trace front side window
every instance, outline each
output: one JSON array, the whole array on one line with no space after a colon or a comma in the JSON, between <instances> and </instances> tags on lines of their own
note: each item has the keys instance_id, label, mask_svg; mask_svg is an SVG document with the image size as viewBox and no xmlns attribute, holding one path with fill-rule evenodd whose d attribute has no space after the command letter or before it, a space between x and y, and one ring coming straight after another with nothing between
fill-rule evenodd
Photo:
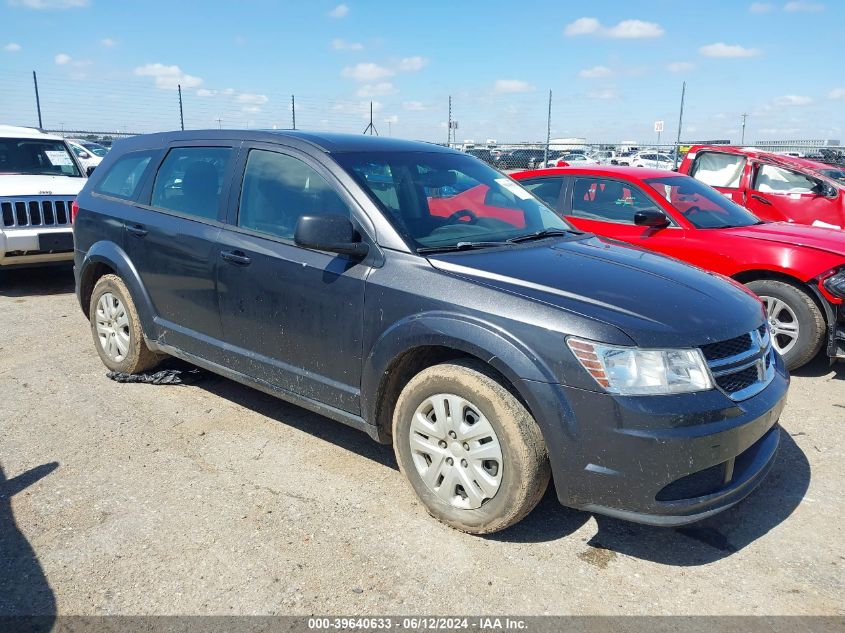
<instances>
[{"instance_id":1,"label":"front side window","mask_svg":"<svg viewBox=\"0 0 845 633\"><path fill-rule=\"evenodd\" d=\"M797 172L767 164L762 164L756 171L754 180L753 189L761 192L787 194L806 194L813 193L817 183L809 177Z\"/></svg>"},{"instance_id":2,"label":"front side window","mask_svg":"<svg viewBox=\"0 0 845 633\"><path fill-rule=\"evenodd\" d=\"M441 152L351 152L334 155L335 159L366 191L401 235L415 248L447 248L470 242L505 243L509 239L545 229L571 230L570 226L519 184L483 163L466 155Z\"/></svg>"},{"instance_id":3,"label":"front side window","mask_svg":"<svg viewBox=\"0 0 845 633\"><path fill-rule=\"evenodd\" d=\"M95 192L124 199L134 199L147 168L153 158L154 152L134 152L123 156L113 163L95 188Z\"/></svg>"},{"instance_id":4,"label":"front side window","mask_svg":"<svg viewBox=\"0 0 845 633\"><path fill-rule=\"evenodd\" d=\"M674 208L678 210L689 222L699 229L737 227L759 224L760 220L746 209L734 203L724 195L692 178L678 175L660 178L647 179L647 183Z\"/></svg>"},{"instance_id":5,"label":"front side window","mask_svg":"<svg viewBox=\"0 0 845 633\"><path fill-rule=\"evenodd\" d=\"M60 140L45 140L34 138L0 138L0 173L5 174L40 175L78 177L82 177L81 173L64 143Z\"/></svg>"},{"instance_id":6,"label":"front side window","mask_svg":"<svg viewBox=\"0 0 845 633\"><path fill-rule=\"evenodd\" d=\"M711 152L703 152L697 156L689 175L702 182L713 187L734 188L739 188L742 173L746 163L746 157L741 155Z\"/></svg>"},{"instance_id":7,"label":"front side window","mask_svg":"<svg viewBox=\"0 0 845 633\"><path fill-rule=\"evenodd\" d=\"M576 178L573 187L571 211L572 216L591 220L627 224L634 224L634 214L638 211L652 210L663 213L661 209L641 191L633 185L618 180L599 178Z\"/></svg>"},{"instance_id":8,"label":"front side window","mask_svg":"<svg viewBox=\"0 0 845 633\"><path fill-rule=\"evenodd\" d=\"M262 150L251 150L247 160L239 205L238 226L285 239L293 239L297 223L302 216L325 215L343 215L351 218L350 209L333 187L315 170L301 160L288 155Z\"/></svg>"},{"instance_id":9,"label":"front side window","mask_svg":"<svg viewBox=\"0 0 845 633\"><path fill-rule=\"evenodd\" d=\"M160 167L154 184L151 205L156 207L181 213L203 219L217 219L218 215L223 178L232 150L227 147L181 147L170 151Z\"/></svg>"}]
</instances>

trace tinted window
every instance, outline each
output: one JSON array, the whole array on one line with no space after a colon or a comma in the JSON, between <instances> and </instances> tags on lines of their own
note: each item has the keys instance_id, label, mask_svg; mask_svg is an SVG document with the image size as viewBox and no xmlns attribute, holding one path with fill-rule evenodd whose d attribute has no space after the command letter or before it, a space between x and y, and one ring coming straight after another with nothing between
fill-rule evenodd
<instances>
[{"instance_id":1,"label":"tinted window","mask_svg":"<svg viewBox=\"0 0 845 633\"><path fill-rule=\"evenodd\" d=\"M748 226L760 223L759 219L744 208L734 203L721 193L691 178L683 176L670 176L646 180L648 184L673 207L679 211L685 218L697 228L718 228Z\"/></svg>"},{"instance_id":2,"label":"tinted window","mask_svg":"<svg viewBox=\"0 0 845 633\"><path fill-rule=\"evenodd\" d=\"M455 246L462 242L499 242L545 228L569 229L568 225L516 182L465 154L433 152L338 153L335 158L368 192L397 230L416 248L425 247L435 248Z\"/></svg>"},{"instance_id":3,"label":"tinted window","mask_svg":"<svg viewBox=\"0 0 845 633\"><path fill-rule=\"evenodd\" d=\"M231 153L231 148L215 147L192 147L188 148L175 148L170 151L159 169L154 186L151 205L204 219L216 219L218 215L223 175Z\"/></svg>"},{"instance_id":4,"label":"tinted window","mask_svg":"<svg viewBox=\"0 0 845 633\"><path fill-rule=\"evenodd\" d=\"M708 152L704 152L697 156L690 172L691 176L704 183L714 187L733 188L739 187L741 177L746 161L744 156L739 155Z\"/></svg>"},{"instance_id":5,"label":"tinted window","mask_svg":"<svg viewBox=\"0 0 845 633\"><path fill-rule=\"evenodd\" d=\"M153 156L153 152L138 152L124 155L115 162L109 169L94 190L103 194L126 199L133 199L137 193L145 172Z\"/></svg>"},{"instance_id":6,"label":"tinted window","mask_svg":"<svg viewBox=\"0 0 845 633\"><path fill-rule=\"evenodd\" d=\"M545 178L547 179L526 180L520 182L525 188L552 208L556 208L563 180L559 178Z\"/></svg>"},{"instance_id":7,"label":"tinted window","mask_svg":"<svg viewBox=\"0 0 845 633\"><path fill-rule=\"evenodd\" d=\"M757 170L754 180L753 189L761 192L780 193L812 193L816 184L811 178L800 173L771 165L763 164Z\"/></svg>"},{"instance_id":8,"label":"tinted window","mask_svg":"<svg viewBox=\"0 0 845 633\"><path fill-rule=\"evenodd\" d=\"M594 220L618 223L634 224L634 212L648 210L663 211L641 191L632 185L617 180L596 178L576 178L573 186L572 205L571 214L576 217Z\"/></svg>"},{"instance_id":9,"label":"tinted window","mask_svg":"<svg viewBox=\"0 0 845 633\"><path fill-rule=\"evenodd\" d=\"M0 173L9 173L29 175L44 175L78 177L82 175L63 141L37 138L1 138L0 143Z\"/></svg>"},{"instance_id":10,"label":"tinted window","mask_svg":"<svg viewBox=\"0 0 845 633\"><path fill-rule=\"evenodd\" d=\"M349 208L332 186L315 170L300 160L290 156L270 151L252 150L249 154L243 180L238 219L239 226L286 239L292 239L299 218L306 215L339 215L350 216Z\"/></svg>"}]
</instances>

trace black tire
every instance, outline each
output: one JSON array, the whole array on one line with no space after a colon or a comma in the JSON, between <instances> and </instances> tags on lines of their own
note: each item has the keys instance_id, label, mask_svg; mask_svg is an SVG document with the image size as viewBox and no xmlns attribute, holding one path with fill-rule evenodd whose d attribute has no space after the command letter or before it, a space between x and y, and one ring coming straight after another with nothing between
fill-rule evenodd
<instances>
[{"instance_id":1,"label":"black tire","mask_svg":"<svg viewBox=\"0 0 845 633\"><path fill-rule=\"evenodd\" d=\"M486 534L504 529L520 521L538 504L546 489L551 475L547 449L540 430L530 413L484 364L474 360L459 360L427 368L410 380L400 395L393 416L393 437L394 449L400 469L427 510L433 517L454 528L471 534ZM489 421L501 448L501 482L495 494L476 509L460 508L446 502L425 484L415 464L411 446L411 421L419 406L437 394L454 394L470 402Z\"/></svg>"},{"instance_id":2,"label":"black tire","mask_svg":"<svg viewBox=\"0 0 845 633\"><path fill-rule=\"evenodd\" d=\"M145 341L136 309L128 289L120 277L112 274L108 274L101 277L96 283L91 296L89 307L89 318L95 347L102 361L107 368L113 371L132 374L141 372L151 368L158 364L162 357L150 350ZM117 361L109 356L105 349L98 333L97 320L97 314L98 304L102 296L109 292L122 303L125 309L128 322L124 330L128 332L128 350L121 360Z\"/></svg>"},{"instance_id":3,"label":"black tire","mask_svg":"<svg viewBox=\"0 0 845 633\"><path fill-rule=\"evenodd\" d=\"M762 298L770 297L784 302L797 318L799 330L797 339L792 347L783 354L784 362L789 370L797 369L813 359L818 353L824 342L827 329L824 317L820 309L811 296L799 287L787 282L772 280L757 280L746 284L749 289Z\"/></svg>"}]
</instances>

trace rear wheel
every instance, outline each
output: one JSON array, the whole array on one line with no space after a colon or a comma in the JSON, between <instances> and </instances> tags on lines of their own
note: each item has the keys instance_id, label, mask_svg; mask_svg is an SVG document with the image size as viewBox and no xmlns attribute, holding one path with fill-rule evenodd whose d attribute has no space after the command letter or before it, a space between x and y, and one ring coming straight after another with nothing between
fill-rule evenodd
<instances>
[{"instance_id":1,"label":"rear wheel","mask_svg":"<svg viewBox=\"0 0 845 633\"><path fill-rule=\"evenodd\" d=\"M772 344L783 357L786 365L790 370L797 369L814 358L822 346L827 328L821 310L809 294L792 284L774 280L759 280L747 283L747 287L760 297L765 305L772 337Z\"/></svg>"},{"instance_id":2,"label":"rear wheel","mask_svg":"<svg viewBox=\"0 0 845 633\"><path fill-rule=\"evenodd\" d=\"M473 361L455 361L434 366L422 371L409 382L398 399L393 418L393 434L394 448L400 468L431 515L456 529L475 534L492 533L517 523L536 506L546 489L550 476L550 469L546 447L539 428L525 407L482 363Z\"/></svg>"}]
</instances>

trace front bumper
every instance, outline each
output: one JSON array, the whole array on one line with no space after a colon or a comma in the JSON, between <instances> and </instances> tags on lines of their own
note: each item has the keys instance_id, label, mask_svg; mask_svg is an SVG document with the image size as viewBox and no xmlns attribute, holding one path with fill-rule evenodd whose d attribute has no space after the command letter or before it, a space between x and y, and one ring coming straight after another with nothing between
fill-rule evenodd
<instances>
[{"instance_id":1,"label":"front bumper","mask_svg":"<svg viewBox=\"0 0 845 633\"><path fill-rule=\"evenodd\" d=\"M567 506L643 523L668 526L694 522L726 509L740 501L762 482L774 462L779 440L778 419L785 404L789 378L781 359L778 355L773 380L763 391L744 401L734 402L718 391L668 396L622 397L564 386L561 391L566 403L557 409L574 419L558 419L563 432L546 434L556 488L560 502Z\"/></svg>"},{"instance_id":2,"label":"front bumper","mask_svg":"<svg viewBox=\"0 0 845 633\"><path fill-rule=\"evenodd\" d=\"M51 251L41 250L40 236L54 234L67 234L72 236L72 227L34 227L30 228L19 228L0 230L0 266L26 265L73 260L73 250Z\"/></svg>"}]
</instances>

